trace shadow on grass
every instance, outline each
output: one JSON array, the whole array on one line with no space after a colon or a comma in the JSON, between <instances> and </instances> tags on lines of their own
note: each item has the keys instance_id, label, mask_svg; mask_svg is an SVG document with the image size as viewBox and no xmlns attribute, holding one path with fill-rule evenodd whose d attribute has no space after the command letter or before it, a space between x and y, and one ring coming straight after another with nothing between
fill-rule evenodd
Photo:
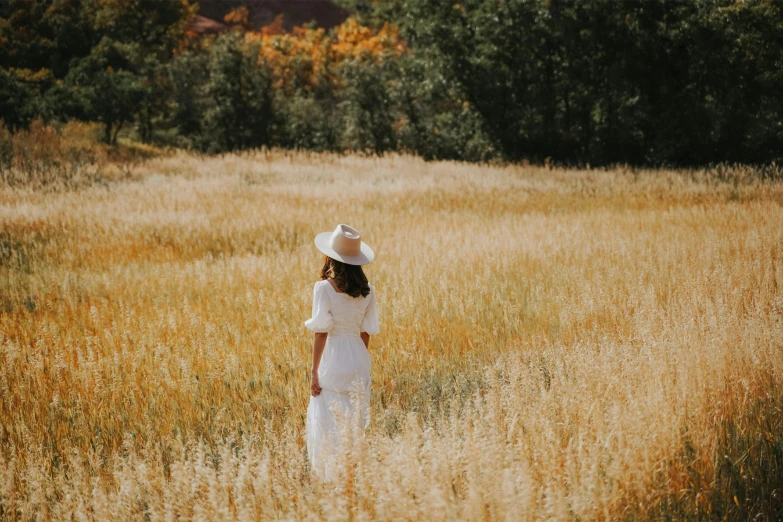
<instances>
[{"instance_id":1,"label":"shadow on grass","mask_svg":"<svg viewBox=\"0 0 783 522\"><path fill-rule=\"evenodd\" d=\"M767 398L758 400L738 416L727 416L715 424L717 443L711 455L700 457L687 439L679 459L671 465L667 476L668 482L660 489L671 492L646 513L639 514L645 519L667 520L783 521L783 403L771 393Z\"/></svg>"}]
</instances>

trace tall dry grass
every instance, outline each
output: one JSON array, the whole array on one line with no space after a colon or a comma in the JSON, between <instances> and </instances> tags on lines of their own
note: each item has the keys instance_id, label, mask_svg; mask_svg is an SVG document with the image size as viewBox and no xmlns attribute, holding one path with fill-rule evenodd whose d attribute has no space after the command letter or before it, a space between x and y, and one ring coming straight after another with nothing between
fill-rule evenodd
<instances>
[{"instance_id":1,"label":"tall dry grass","mask_svg":"<svg viewBox=\"0 0 783 522\"><path fill-rule=\"evenodd\" d=\"M141 162L152 157L164 155L166 151L157 147L134 142L109 145L99 142L98 137L100 130L98 124L73 121L54 127L36 118L28 128L11 132L0 119L0 185L7 187L16 187L41 191L59 191L76 189L92 184L131 179L136 166Z\"/></svg>"},{"instance_id":2,"label":"tall dry grass","mask_svg":"<svg viewBox=\"0 0 783 522\"><path fill-rule=\"evenodd\" d=\"M709 171L586 171L432 163L398 155L378 159L272 151L210 158L183 155L154 159L135 167L133 181L55 193L8 187L0 189L0 509L3 519L192 520L271 519L338 520L777 519L783 512L783 182L744 168ZM344 461L338 484L325 486L309 479L303 440L311 340L303 328L320 259L311 238L341 221L358 227L378 256L367 272L379 293L383 332L372 340L372 425L366 437Z\"/></svg>"}]
</instances>

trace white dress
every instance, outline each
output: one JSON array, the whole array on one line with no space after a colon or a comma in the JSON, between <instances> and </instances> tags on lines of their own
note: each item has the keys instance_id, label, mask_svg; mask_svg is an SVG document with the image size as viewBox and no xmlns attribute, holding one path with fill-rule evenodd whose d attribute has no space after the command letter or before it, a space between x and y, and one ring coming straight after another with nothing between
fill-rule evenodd
<instances>
[{"instance_id":1,"label":"white dress","mask_svg":"<svg viewBox=\"0 0 783 522\"><path fill-rule=\"evenodd\" d=\"M378 312L374 289L365 297L352 297L344 293L338 293L326 279L316 283L314 287L312 317L305 322L305 327L314 332L327 332L328 336L318 370L319 383L323 391L316 397L310 396L306 422L306 445L312 469L325 480L331 480L334 476L336 462L341 452L349 449L348 443L358 434L362 434L369 424L370 375L371 357L360 336L361 331L372 335L379 334Z\"/></svg>"}]
</instances>

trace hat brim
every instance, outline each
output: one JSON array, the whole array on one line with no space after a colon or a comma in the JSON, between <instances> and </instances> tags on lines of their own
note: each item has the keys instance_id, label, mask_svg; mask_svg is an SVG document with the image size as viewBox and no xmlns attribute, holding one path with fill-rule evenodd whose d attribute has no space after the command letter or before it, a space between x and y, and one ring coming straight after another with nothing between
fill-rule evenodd
<instances>
[{"instance_id":1,"label":"hat brim","mask_svg":"<svg viewBox=\"0 0 783 522\"><path fill-rule=\"evenodd\" d=\"M317 248L323 253L329 257L347 264L356 265L366 265L373 261L374 257L374 252L365 242L361 241L360 254L356 256L345 256L338 253L331 248L330 243L332 232L323 232L316 235L314 242Z\"/></svg>"}]
</instances>

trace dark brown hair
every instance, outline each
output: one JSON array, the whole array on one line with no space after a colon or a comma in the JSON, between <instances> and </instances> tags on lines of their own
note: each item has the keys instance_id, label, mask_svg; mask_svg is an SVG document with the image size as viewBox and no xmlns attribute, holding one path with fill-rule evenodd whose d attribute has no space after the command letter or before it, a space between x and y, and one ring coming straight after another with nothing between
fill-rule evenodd
<instances>
[{"instance_id":1,"label":"dark brown hair","mask_svg":"<svg viewBox=\"0 0 783 522\"><path fill-rule=\"evenodd\" d=\"M370 289L368 281L360 265L352 265L344 263L329 257L325 256L323 268L321 270L321 280L334 279L337 289L341 292L353 297L366 296L370 293Z\"/></svg>"}]
</instances>

